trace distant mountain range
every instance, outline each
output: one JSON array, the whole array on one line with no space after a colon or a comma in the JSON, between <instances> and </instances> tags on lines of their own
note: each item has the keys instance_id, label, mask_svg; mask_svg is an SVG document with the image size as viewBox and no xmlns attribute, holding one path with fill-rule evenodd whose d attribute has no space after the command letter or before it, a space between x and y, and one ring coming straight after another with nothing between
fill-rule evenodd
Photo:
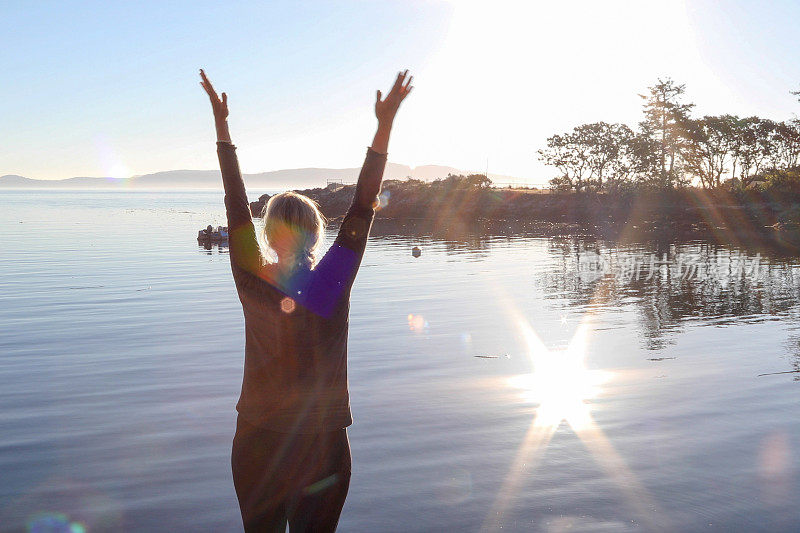
<instances>
[{"instance_id":1,"label":"distant mountain range","mask_svg":"<svg viewBox=\"0 0 800 533\"><path fill-rule=\"evenodd\" d=\"M8 175L0 176L0 188L10 189L57 188L88 189L114 189L118 188L151 189L222 188L221 178L219 170L173 170L121 179L102 177L78 177L56 180L38 180L16 175ZM355 183L361 168L330 169L326 168L302 168L281 170L252 174L244 174L244 180L249 189L279 189L283 188L302 189L325 186L329 180L347 183ZM388 162L383 179L402 179L410 177L427 181L445 177L449 174L467 174L471 173L453 167L434 165L427 165L415 167ZM518 178L492 174L488 176L496 182L523 182Z\"/></svg>"}]
</instances>

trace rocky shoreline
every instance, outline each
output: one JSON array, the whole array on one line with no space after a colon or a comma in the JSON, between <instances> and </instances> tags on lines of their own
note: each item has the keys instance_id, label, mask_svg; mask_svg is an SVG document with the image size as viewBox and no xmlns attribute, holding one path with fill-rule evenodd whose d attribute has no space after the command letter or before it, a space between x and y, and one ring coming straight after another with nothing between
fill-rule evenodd
<instances>
[{"instance_id":1,"label":"rocky shoreline","mask_svg":"<svg viewBox=\"0 0 800 533\"><path fill-rule=\"evenodd\" d=\"M578 228L606 233L693 232L712 235L725 232L744 237L758 238L775 234L788 235L796 233L800 216L800 205L785 201L779 201L753 193L743 196L720 190L710 191L692 188L664 191L637 191L617 194L544 192L533 189L504 189L484 186L473 187L414 181L389 180L384 183L375 219L414 220L442 226L467 226L479 221L528 222L573 231ZM296 191L315 200L328 220L335 220L344 215L353 197L355 186L333 184L326 187ZM264 195L250 205L254 217L261 214L269 195Z\"/></svg>"}]
</instances>

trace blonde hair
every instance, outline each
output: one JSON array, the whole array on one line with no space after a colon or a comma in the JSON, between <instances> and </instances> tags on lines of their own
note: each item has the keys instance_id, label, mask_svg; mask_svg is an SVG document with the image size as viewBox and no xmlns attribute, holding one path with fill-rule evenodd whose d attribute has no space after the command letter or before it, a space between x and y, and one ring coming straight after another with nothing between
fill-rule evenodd
<instances>
[{"instance_id":1,"label":"blonde hair","mask_svg":"<svg viewBox=\"0 0 800 533\"><path fill-rule=\"evenodd\" d=\"M313 267L317 259L317 254L322 244L326 222L316 202L305 196L291 191L272 196L268 201L262 214L264 224L260 237L262 242L279 257L293 267L303 264L309 268Z\"/></svg>"}]
</instances>

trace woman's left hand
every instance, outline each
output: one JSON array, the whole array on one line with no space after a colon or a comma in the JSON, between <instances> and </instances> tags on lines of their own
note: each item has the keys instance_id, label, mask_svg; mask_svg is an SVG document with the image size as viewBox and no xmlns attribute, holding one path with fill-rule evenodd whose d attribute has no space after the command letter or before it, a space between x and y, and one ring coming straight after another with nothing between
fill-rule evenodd
<instances>
[{"instance_id":1,"label":"woman's left hand","mask_svg":"<svg viewBox=\"0 0 800 533\"><path fill-rule=\"evenodd\" d=\"M221 100L207 77L203 69L200 69L200 73L202 80L199 84L204 88L210 99L214 115L216 121L225 121L229 114L227 102L227 94L223 91Z\"/></svg>"}]
</instances>

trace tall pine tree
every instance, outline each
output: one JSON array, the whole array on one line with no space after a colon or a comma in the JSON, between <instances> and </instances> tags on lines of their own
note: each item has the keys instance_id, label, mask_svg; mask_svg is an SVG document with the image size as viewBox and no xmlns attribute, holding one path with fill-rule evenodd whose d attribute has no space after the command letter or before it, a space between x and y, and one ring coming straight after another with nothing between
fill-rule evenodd
<instances>
[{"instance_id":1,"label":"tall pine tree","mask_svg":"<svg viewBox=\"0 0 800 533\"><path fill-rule=\"evenodd\" d=\"M640 124L642 133L653 141L658 148L656 160L656 168L652 169L655 184L664 187L674 187L681 184L683 180L681 169L681 155L684 151L684 132L693 104L686 104L681 101L685 91L685 85L676 85L671 79L667 78L648 88L649 94L639 96L644 99L643 110L645 118Z\"/></svg>"}]
</instances>

